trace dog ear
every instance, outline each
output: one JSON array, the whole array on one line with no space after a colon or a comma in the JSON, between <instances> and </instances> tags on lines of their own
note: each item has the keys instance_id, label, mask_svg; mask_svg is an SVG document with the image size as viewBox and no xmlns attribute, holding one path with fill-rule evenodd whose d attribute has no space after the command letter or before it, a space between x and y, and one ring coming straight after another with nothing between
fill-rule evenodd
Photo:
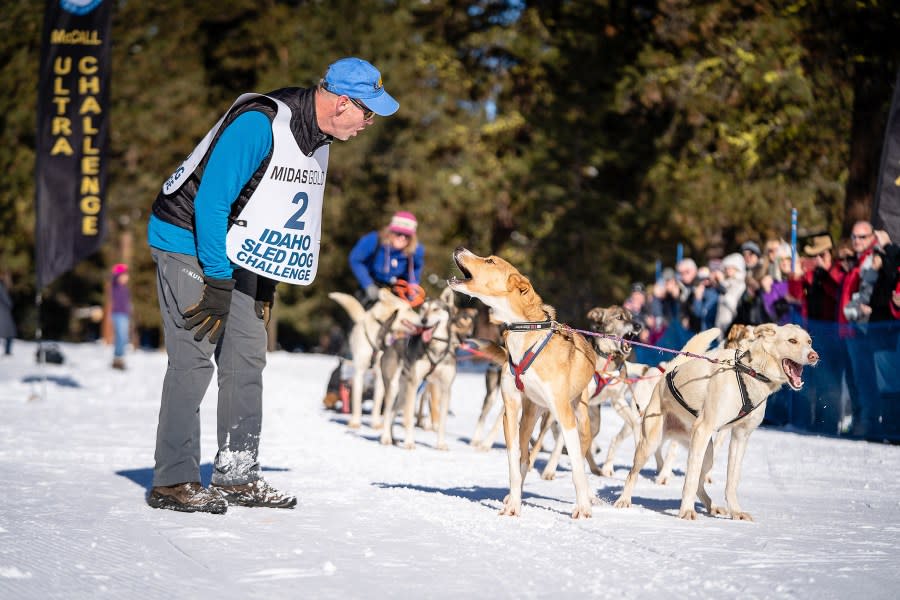
<instances>
[{"instance_id":1,"label":"dog ear","mask_svg":"<svg viewBox=\"0 0 900 600\"><path fill-rule=\"evenodd\" d=\"M507 290L511 292L516 291L523 295L527 294L532 288L530 281L524 276L517 273L509 275L507 282Z\"/></svg>"},{"instance_id":2,"label":"dog ear","mask_svg":"<svg viewBox=\"0 0 900 600\"><path fill-rule=\"evenodd\" d=\"M441 293L439 299L447 305L450 309L452 313L455 313L455 301L454 303L455 296L454 292L448 285Z\"/></svg>"},{"instance_id":3,"label":"dog ear","mask_svg":"<svg viewBox=\"0 0 900 600\"><path fill-rule=\"evenodd\" d=\"M597 323L602 322L604 316L605 310L600 307L596 307L587 312L587 318L592 321L597 322Z\"/></svg>"},{"instance_id":4,"label":"dog ear","mask_svg":"<svg viewBox=\"0 0 900 600\"><path fill-rule=\"evenodd\" d=\"M773 323L765 323L755 326L752 332L755 336L759 338L763 338L774 337L777 333L777 326Z\"/></svg>"}]
</instances>

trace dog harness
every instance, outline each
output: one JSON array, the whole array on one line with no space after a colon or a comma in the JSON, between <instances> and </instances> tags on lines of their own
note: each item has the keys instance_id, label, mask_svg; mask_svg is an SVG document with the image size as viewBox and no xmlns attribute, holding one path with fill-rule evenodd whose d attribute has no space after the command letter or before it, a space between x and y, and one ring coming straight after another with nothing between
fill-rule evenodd
<instances>
[{"instance_id":1,"label":"dog harness","mask_svg":"<svg viewBox=\"0 0 900 600\"><path fill-rule=\"evenodd\" d=\"M593 376L596 387L591 399L597 397L608 384L613 380L613 376L607 376L607 368L613 360L614 355L606 355L606 362L602 370L602 375L600 371L594 371ZM621 358L624 362L624 357ZM617 363L620 361L614 361Z\"/></svg>"},{"instance_id":2,"label":"dog harness","mask_svg":"<svg viewBox=\"0 0 900 600\"><path fill-rule=\"evenodd\" d=\"M537 357L544 348L554 334L553 325L553 321L548 320L546 321L510 323L507 327L507 331L531 331L545 329L550 330L546 336L539 344L535 343L526 351L517 365L513 360L511 354L508 359L511 373L514 375L516 387L520 391L524 391L524 386L521 377L533 363Z\"/></svg>"},{"instance_id":3,"label":"dog harness","mask_svg":"<svg viewBox=\"0 0 900 600\"><path fill-rule=\"evenodd\" d=\"M723 427L731 424L743 418L763 403L753 405L749 398L746 386L741 375L745 373L757 380L766 383L772 382L771 380L748 365L741 363L741 359L749 355L749 350L740 355L738 350L735 350L734 368L742 401L742 406L737 416L723 425ZM696 418L700 413L688 405L674 383L674 377L677 369L674 369L666 374L666 383L669 390L678 403Z\"/></svg>"},{"instance_id":4,"label":"dog harness","mask_svg":"<svg viewBox=\"0 0 900 600\"><path fill-rule=\"evenodd\" d=\"M599 372L595 371L593 374L593 378L596 384L596 388L591 398L597 397L602 391L610 382L612 379L612 377L606 377L602 376Z\"/></svg>"}]
</instances>

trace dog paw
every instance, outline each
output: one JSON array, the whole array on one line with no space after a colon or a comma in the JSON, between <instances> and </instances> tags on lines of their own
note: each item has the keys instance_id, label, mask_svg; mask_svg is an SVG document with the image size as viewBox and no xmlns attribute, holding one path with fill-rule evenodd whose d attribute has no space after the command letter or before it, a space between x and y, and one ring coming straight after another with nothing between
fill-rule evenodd
<instances>
[{"instance_id":1,"label":"dog paw","mask_svg":"<svg viewBox=\"0 0 900 600\"><path fill-rule=\"evenodd\" d=\"M491 448L485 444L481 443L480 443L475 446L476 450L480 452L487 452Z\"/></svg>"},{"instance_id":2,"label":"dog paw","mask_svg":"<svg viewBox=\"0 0 900 600\"><path fill-rule=\"evenodd\" d=\"M753 522L752 516L748 513L743 511L739 511L732 513L732 519L736 520L747 521Z\"/></svg>"},{"instance_id":3,"label":"dog paw","mask_svg":"<svg viewBox=\"0 0 900 600\"><path fill-rule=\"evenodd\" d=\"M729 516L729 511L724 508L716 505L712 505L709 510L709 513L714 516Z\"/></svg>"},{"instance_id":4,"label":"dog paw","mask_svg":"<svg viewBox=\"0 0 900 600\"><path fill-rule=\"evenodd\" d=\"M604 477L612 477L614 472L613 466L609 466L605 465L600 469L600 475Z\"/></svg>"},{"instance_id":5,"label":"dog paw","mask_svg":"<svg viewBox=\"0 0 900 600\"><path fill-rule=\"evenodd\" d=\"M576 506L576 507L571 515L573 519L583 519L592 518L592 510L590 504L586 506Z\"/></svg>"},{"instance_id":6,"label":"dog paw","mask_svg":"<svg viewBox=\"0 0 900 600\"><path fill-rule=\"evenodd\" d=\"M550 481L555 479L556 474L555 470L551 471L544 470L541 474L542 479Z\"/></svg>"},{"instance_id":7,"label":"dog paw","mask_svg":"<svg viewBox=\"0 0 900 600\"><path fill-rule=\"evenodd\" d=\"M658 485L667 485L669 481L669 477L670 476L667 475L663 476L657 476L654 480L654 482Z\"/></svg>"},{"instance_id":8,"label":"dog paw","mask_svg":"<svg viewBox=\"0 0 900 600\"><path fill-rule=\"evenodd\" d=\"M513 503L509 502L505 502L503 507L499 514L502 516L519 516L521 511L521 506L519 502Z\"/></svg>"},{"instance_id":9,"label":"dog paw","mask_svg":"<svg viewBox=\"0 0 900 600\"><path fill-rule=\"evenodd\" d=\"M679 518L686 520L697 520L697 514L696 510L692 509L684 510L680 511Z\"/></svg>"},{"instance_id":10,"label":"dog paw","mask_svg":"<svg viewBox=\"0 0 900 600\"><path fill-rule=\"evenodd\" d=\"M614 504L614 508L631 508L632 504L631 500L626 498L619 498Z\"/></svg>"},{"instance_id":11,"label":"dog paw","mask_svg":"<svg viewBox=\"0 0 900 600\"><path fill-rule=\"evenodd\" d=\"M480 439L474 438L470 440L469 445L474 447L479 448L483 445Z\"/></svg>"},{"instance_id":12,"label":"dog paw","mask_svg":"<svg viewBox=\"0 0 900 600\"><path fill-rule=\"evenodd\" d=\"M403 444L404 449L409 450L414 450L416 449L416 445L414 441L408 441Z\"/></svg>"},{"instance_id":13,"label":"dog paw","mask_svg":"<svg viewBox=\"0 0 900 600\"><path fill-rule=\"evenodd\" d=\"M391 437L382 435L380 439L380 444L388 446L393 445L393 441Z\"/></svg>"},{"instance_id":14,"label":"dog paw","mask_svg":"<svg viewBox=\"0 0 900 600\"><path fill-rule=\"evenodd\" d=\"M361 426L361 421L351 420L347 424L350 429L359 429Z\"/></svg>"},{"instance_id":15,"label":"dog paw","mask_svg":"<svg viewBox=\"0 0 900 600\"><path fill-rule=\"evenodd\" d=\"M593 506L597 506L603 504L602 500L596 496L592 496L590 499L592 507Z\"/></svg>"},{"instance_id":16,"label":"dog paw","mask_svg":"<svg viewBox=\"0 0 900 600\"><path fill-rule=\"evenodd\" d=\"M449 451L449 447L448 444L444 443L440 443L435 447L439 450L444 451Z\"/></svg>"},{"instance_id":17,"label":"dog paw","mask_svg":"<svg viewBox=\"0 0 900 600\"><path fill-rule=\"evenodd\" d=\"M384 424L382 420L377 420L379 421L373 421L370 427L374 430L381 430L384 426Z\"/></svg>"}]
</instances>

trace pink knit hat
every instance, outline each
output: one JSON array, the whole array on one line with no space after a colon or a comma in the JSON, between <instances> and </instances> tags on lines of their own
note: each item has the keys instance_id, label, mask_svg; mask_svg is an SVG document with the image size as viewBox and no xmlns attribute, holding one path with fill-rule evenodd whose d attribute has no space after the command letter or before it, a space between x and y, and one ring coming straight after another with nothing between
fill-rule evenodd
<instances>
[{"instance_id":1,"label":"pink knit hat","mask_svg":"<svg viewBox=\"0 0 900 600\"><path fill-rule=\"evenodd\" d=\"M113 275L117 275L128 272L128 268L126 264L122 263L118 263L113 266L111 270Z\"/></svg>"},{"instance_id":2,"label":"pink knit hat","mask_svg":"<svg viewBox=\"0 0 900 600\"><path fill-rule=\"evenodd\" d=\"M398 211L392 217L389 226L390 231L411 236L416 233L417 225L416 217L410 212L404 211Z\"/></svg>"}]
</instances>

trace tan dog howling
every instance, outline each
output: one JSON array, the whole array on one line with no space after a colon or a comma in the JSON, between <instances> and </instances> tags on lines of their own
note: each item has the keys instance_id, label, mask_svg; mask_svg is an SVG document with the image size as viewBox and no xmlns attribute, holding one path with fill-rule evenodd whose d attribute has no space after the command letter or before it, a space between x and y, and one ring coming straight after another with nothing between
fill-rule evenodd
<instances>
[{"instance_id":1,"label":"tan dog howling","mask_svg":"<svg viewBox=\"0 0 900 600\"><path fill-rule=\"evenodd\" d=\"M794 390L801 389L803 366L817 364L819 356L812 346L810 335L798 325L763 324L754 328L755 339L736 349L718 349L705 354L707 359L678 357L667 365L667 374L655 387L642 423L642 437L636 449L633 465L615 507L628 507L639 472L665 436L688 441L689 453L679 514L682 519L696 520L695 499L698 495L710 515L730 515L733 519L752 520L751 515L740 508L736 492L748 438L763 420L766 399L786 382ZM705 489L706 476L713 464L712 433L728 431L732 432L728 455L725 496L728 509L715 506Z\"/></svg>"},{"instance_id":2,"label":"tan dog howling","mask_svg":"<svg viewBox=\"0 0 900 600\"><path fill-rule=\"evenodd\" d=\"M504 429L509 465L510 492L504 503L501 515L518 515L521 510L523 482L529 466L528 460L530 436L541 413L547 410L560 425L571 464L576 493L576 504L572 518L590 517L592 500L584 467L584 451L590 446L591 438L586 389L592 377L597 358L591 344L579 334L558 329L554 322L555 310L543 303L528 279L506 261L496 256L480 257L463 248L456 248L454 259L464 278L450 278L447 283L453 290L479 299L492 310L492 320L508 325L504 335L508 366L502 369L501 389L504 405Z\"/></svg>"}]
</instances>

